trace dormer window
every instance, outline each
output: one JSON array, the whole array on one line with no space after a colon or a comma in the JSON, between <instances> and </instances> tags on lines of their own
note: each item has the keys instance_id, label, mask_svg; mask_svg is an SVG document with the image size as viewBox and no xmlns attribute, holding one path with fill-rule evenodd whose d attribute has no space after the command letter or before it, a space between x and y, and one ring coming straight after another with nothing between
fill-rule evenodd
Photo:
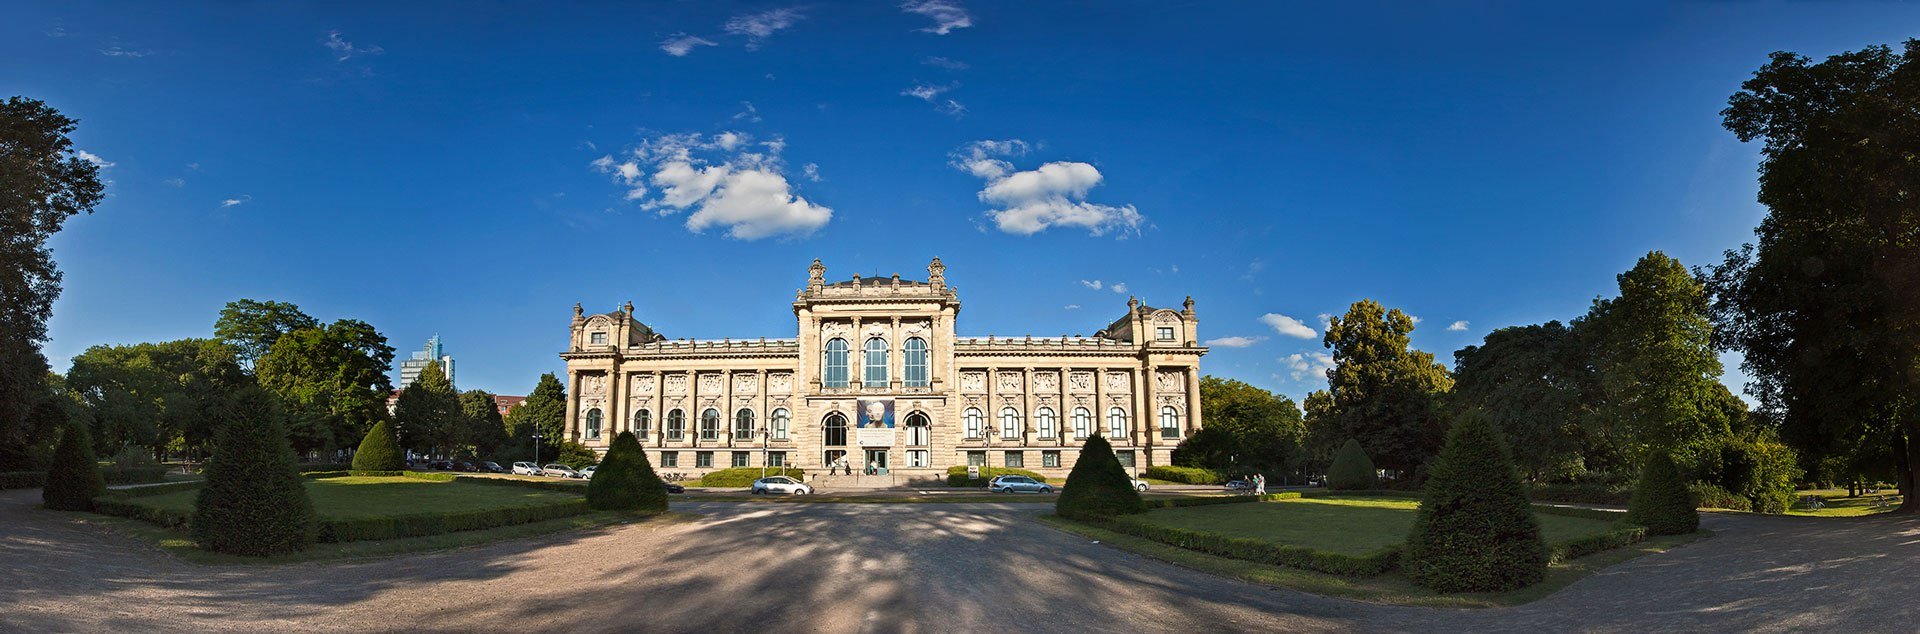
<instances>
[{"instance_id":1,"label":"dormer window","mask_svg":"<svg viewBox=\"0 0 1920 634\"><path fill-rule=\"evenodd\" d=\"M594 332L590 334L590 343L593 345L605 345L607 342L607 333L603 332Z\"/></svg>"},{"instance_id":2,"label":"dormer window","mask_svg":"<svg viewBox=\"0 0 1920 634\"><path fill-rule=\"evenodd\" d=\"M1156 338L1159 341L1174 341L1175 339L1174 328L1170 327L1157 327Z\"/></svg>"}]
</instances>

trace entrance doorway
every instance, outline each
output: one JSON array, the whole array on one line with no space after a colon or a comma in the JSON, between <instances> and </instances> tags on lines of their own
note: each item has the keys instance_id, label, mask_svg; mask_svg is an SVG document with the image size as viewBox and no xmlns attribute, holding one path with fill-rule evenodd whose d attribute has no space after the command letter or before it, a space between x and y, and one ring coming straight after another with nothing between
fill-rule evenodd
<instances>
[{"instance_id":1,"label":"entrance doorway","mask_svg":"<svg viewBox=\"0 0 1920 634\"><path fill-rule=\"evenodd\" d=\"M870 466L878 470L875 472L880 475L884 475L889 473L888 453L887 449L865 449L865 454L866 460L860 466L861 472L866 473L866 469Z\"/></svg>"}]
</instances>

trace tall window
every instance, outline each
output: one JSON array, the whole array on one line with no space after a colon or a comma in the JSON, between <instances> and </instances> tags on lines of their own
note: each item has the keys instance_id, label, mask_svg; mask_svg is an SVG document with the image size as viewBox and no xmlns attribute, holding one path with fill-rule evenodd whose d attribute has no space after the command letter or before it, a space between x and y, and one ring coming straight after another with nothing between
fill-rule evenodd
<instances>
[{"instance_id":1,"label":"tall window","mask_svg":"<svg viewBox=\"0 0 1920 634\"><path fill-rule=\"evenodd\" d=\"M1007 467L1012 468L1024 468L1024 452L1020 451L1006 451L1003 464Z\"/></svg>"},{"instance_id":2,"label":"tall window","mask_svg":"<svg viewBox=\"0 0 1920 634\"><path fill-rule=\"evenodd\" d=\"M1168 439L1180 438L1179 420L1179 416L1177 408L1170 406L1165 406L1161 409L1160 416L1160 422L1162 437Z\"/></svg>"},{"instance_id":3,"label":"tall window","mask_svg":"<svg viewBox=\"0 0 1920 634\"><path fill-rule=\"evenodd\" d=\"M699 432L701 441L713 441L718 439L720 424L720 413L715 409L708 409L702 412Z\"/></svg>"},{"instance_id":4,"label":"tall window","mask_svg":"<svg viewBox=\"0 0 1920 634\"><path fill-rule=\"evenodd\" d=\"M839 413L832 413L824 420L824 446L847 446L847 419Z\"/></svg>"},{"instance_id":5,"label":"tall window","mask_svg":"<svg viewBox=\"0 0 1920 634\"><path fill-rule=\"evenodd\" d=\"M1110 439L1124 439L1128 437L1128 429L1126 411L1122 408L1118 407L1114 407L1109 410L1109 418L1108 422Z\"/></svg>"},{"instance_id":6,"label":"tall window","mask_svg":"<svg viewBox=\"0 0 1920 634\"><path fill-rule=\"evenodd\" d=\"M731 453L730 460L730 467L737 468L747 467L751 466L751 460L752 452L747 452L737 451Z\"/></svg>"},{"instance_id":7,"label":"tall window","mask_svg":"<svg viewBox=\"0 0 1920 634\"><path fill-rule=\"evenodd\" d=\"M601 438L602 432L603 415L600 409L596 408L592 408L587 412L586 423L586 437L590 440L597 440Z\"/></svg>"},{"instance_id":8,"label":"tall window","mask_svg":"<svg viewBox=\"0 0 1920 634\"><path fill-rule=\"evenodd\" d=\"M660 453L660 462L662 467L667 467L671 468L678 467L678 458L679 452L673 452L669 451Z\"/></svg>"},{"instance_id":9,"label":"tall window","mask_svg":"<svg viewBox=\"0 0 1920 634\"><path fill-rule=\"evenodd\" d=\"M1087 438L1091 433L1091 415L1088 409L1081 407L1074 410L1072 417L1073 432L1075 440Z\"/></svg>"},{"instance_id":10,"label":"tall window","mask_svg":"<svg viewBox=\"0 0 1920 634\"><path fill-rule=\"evenodd\" d=\"M904 382L906 387L925 387L929 385L928 346L926 340L918 337L911 337L903 345L903 362Z\"/></svg>"},{"instance_id":11,"label":"tall window","mask_svg":"<svg viewBox=\"0 0 1920 634\"><path fill-rule=\"evenodd\" d=\"M1055 438L1056 417L1054 411L1050 408L1043 407L1038 410L1036 417L1037 433L1040 438Z\"/></svg>"},{"instance_id":12,"label":"tall window","mask_svg":"<svg viewBox=\"0 0 1920 634\"><path fill-rule=\"evenodd\" d=\"M768 452L766 455L765 466L770 467L784 467L786 464L786 452Z\"/></svg>"},{"instance_id":13,"label":"tall window","mask_svg":"<svg viewBox=\"0 0 1920 634\"><path fill-rule=\"evenodd\" d=\"M633 423L635 432L637 437L644 440L650 437L651 431L651 423L650 410L640 409L635 414Z\"/></svg>"},{"instance_id":14,"label":"tall window","mask_svg":"<svg viewBox=\"0 0 1920 634\"><path fill-rule=\"evenodd\" d=\"M966 437L970 439L977 439L981 437L982 431L982 412L976 408L967 408L963 414Z\"/></svg>"},{"instance_id":15,"label":"tall window","mask_svg":"<svg viewBox=\"0 0 1920 634\"><path fill-rule=\"evenodd\" d=\"M887 382L887 365L888 345L885 339L877 337L867 339L864 345L863 370L863 385L870 386L885 386Z\"/></svg>"},{"instance_id":16,"label":"tall window","mask_svg":"<svg viewBox=\"0 0 1920 634\"><path fill-rule=\"evenodd\" d=\"M733 435L735 440L746 439L750 440L755 436L754 423L754 411L742 408L736 414Z\"/></svg>"},{"instance_id":17,"label":"tall window","mask_svg":"<svg viewBox=\"0 0 1920 634\"><path fill-rule=\"evenodd\" d=\"M906 420L906 446L928 446L930 438L930 427L928 419L919 413L909 414Z\"/></svg>"},{"instance_id":18,"label":"tall window","mask_svg":"<svg viewBox=\"0 0 1920 634\"><path fill-rule=\"evenodd\" d=\"M665 432L667 441L679 441L683 440L685 433L685 416L683 411L679 409L673 409L668 413Z\"/></svg>"},{"instance_id":19,"label":"tall window","mask_svg":"<svg viewBox=\"0 0 1920 634\"><path fill-rule=\"evenodd\" d=\"M772 413L771 420L771 436L773 440L788 440L791 416L789 411L784 408L778 408Z\"/></svg>"},{"instance_id":20,"label":"tall window","mask_svg":"<svg viewBox=\"0 0 1920 634\"><path fill-rule=\"evenodd\" d=\"M825 347L822 379L824 387L846 387L849 381L848 358L849 350L847 340L835 338L828 341Z\"/></svg>"},{"instance_id":21,"label":"tall window","mask_svg":"<svg viewBox=\"0 0 1920 634\"><path fill-rule=\"evenodd\" d=\"M929 466L929 451L922 449L917 450L907 450L907 462L909 467L918 468L923 468Z\"/></svg>"},{"instance_id":22,"label":"tall window","mask_svg":"<svg viewBox=\"0 0 1920 634\"><path fill-rule=\"evenodd\" d=\"M1010 407L1002 408L1001 415L1001 433L1004 440L1014 440L1020 438L1020 413L1014 408Z\"/></svg>"}]
</instances>

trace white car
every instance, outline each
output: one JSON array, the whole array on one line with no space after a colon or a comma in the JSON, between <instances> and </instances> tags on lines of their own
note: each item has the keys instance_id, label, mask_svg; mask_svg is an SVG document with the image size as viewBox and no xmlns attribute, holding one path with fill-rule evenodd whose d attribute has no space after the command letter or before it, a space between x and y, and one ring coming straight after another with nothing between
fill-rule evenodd
<instances>
[{"instance_id":1,"label":"white car","mask_svg":"<svg viewBox=\"0 0 1920 634\"><path fill-rule=\"evenodd\" d=\"M542 475L542 471L539 466L531 462L516 462L512 464L511 473L518 475L524 475L535 476Z\"/></svg>"},{"instance_id":2,"label":"white car","mask_svg":"<svg viewBox=\"0 0 1920 634\"><path fill-rule=\"evenodd\" d=\"M1053 493L1055 489L1049 485L1025 476L1013 475L1005 475L997 477L990 481L988 489L994 493L1015 493L1020 492Z\"/></svg>"},{"instance_id":3,"label":"white car","mask_svg":"<svg viewBox=\"0 0 1920 634\"><path fill-rule=\"evenodd\" d=\"M541 468L541 475L566 478L579 478L579 472L563 464L556 463L545 465Z\"/></svg>"},{"instance_id":4,"label":"white car","mask_svg":"<svg viewBox=\"0 0 1920 634\"><path fill-rule=\"evenodd\" d=\"M575 477L577 478L590 480L593 476L597 465L585 467L578 472Z\"/></svg>"},{"instance_id":5,"label":"white car","mask_svg":"<svg viewBox=\"0 0 1920 634\"><path fill-rule=\"evenodd\" d=\"M1132 480L1132 485L1138 492L1145 492L1149 490L1149 482L1136 478Z\"/></svg>"},{"instance_id":6,"label":"white car","mask_svg":"<svg viewBox=\"0 0 1920 634\"><path fill-rule=\"evenodd\" d=\"M781 494L802 495L811 494L815 491L811 486L787 476L772 476L754 481L751 486L751 494Z\"/></svg>"}]
</instances>

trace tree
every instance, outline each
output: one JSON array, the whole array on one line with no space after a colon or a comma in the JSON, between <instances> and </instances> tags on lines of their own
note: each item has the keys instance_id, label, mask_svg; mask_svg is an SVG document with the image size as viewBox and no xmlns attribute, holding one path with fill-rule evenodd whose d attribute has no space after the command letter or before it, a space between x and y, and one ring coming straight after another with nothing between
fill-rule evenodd
<instances>
[{"instance_id":1,"label":"tree","mask_svg":"<svg viewBox=\"0 0 1920 634\"><path fill-rule=\"evenodd\" d=\"M1201 379L1200 394L1206 426L1183 441L1175 450L1173 460L1176 465L1206 468L1233 475L1251 472L1289 474L1301 467L1305 430L1300 411L1292 400L1237 380L1206 376Z\"/></svg>"},{"instance_id":2,"label":"tree","mask_svg":"<svg viewBox=\"0 0 1920 634\"><path fill-rule=\"evenodd\" d=\"M1920 191L1920 164L1912 153L1920 144L1920 40L1908 39L1898 52L1884 45L1838 54L1818 63L1797 54L1777 51L1730 99L1722 123L1742 141L1763 141L1758 199L1769 211L1755 231L1757 242L1727 253L1724 263L1707 270L1722 347L1743 352L1744 366L1754 378L1748 389L1782 425L1782 437L1805 453L1805 464L1818 464L1829 456L1858 452L1862 439L1885 446L1904 496L1900 513L1920 513L1913 491L1920 476L1920 350L1920 241L1920 215L1914 212L1913 192Z\"/></svg>"},{"instance_id":3,"label":"tree","mask_svg":"<svg viewBox=\"0 0 1920 634\"><path fill-rule=\"evenodd\" d=\"M1335 455L1327 474L1327 487L1336 490L1365 490L1374 488L1377 481L1377 469L1357 440L1349 439Z\"/></svg>"},{"instance_id":4,"label":"tree","mask_svg":"<svg viewBox=\"0 0 1920 634\"><path fill-rule=\"evenodd\" d=\"M292 331L319 327L318 322L291 303L272 301L259 301L243 298L227 304L221 311L214 330L216 336L236 349L243 363L251 367L258 358L267 354L280 337Z\"/></svg>"},{"instance_id":5,"label":"tree","mask_svg":"<svg viewBox=\"0 0 1920 634\"><path fill-rule=\"evenodd\" d=\"M187 339L167 342L91 347L76 357L64 383L88 406L97 427L96 452L115 453L124 445L144 446L157 455L171 449L193 452L201 450L216 434L211 411L227 401L234 390L253 384L240 367L233 348L212 339Z\"/></svg>"},{"instance_id":6,"label":"tree","mask_svg":"<svg viewBox=\"0 0 1920 634\"><path fill-rule=\"evenodd\" d=\"M1698 529L1699 517L1690 493L1671 456L1663 451L1648 452L1642 472L1630 502L1626 522L1646 527L1651 535L1688 534Z\"/></svg>"},{"instance_id":7,"label":"tree","mask_svg":"<svg viewBox=\"0 0 1920 634\"><path fill-rule=\"evenodd\" d=\"M94 508L93 499L105 493L106 487L85 424L70 422L61 426L63 430L61 439L45 477L42 494L46 508L56 510L90 511ZM43 401L36 409L58 407L50 401Z\"/></svg>"},{"instance_id":8,"label":"tree","mask_svg":"<svg viewBox=\"0 0 1920 634\"><path fill-rule=\"evenodd\" d=\"M1445 368L1434 361L1433 354L1409 348L1409 334L1416 328L1412 318L1396 308L1390 311L1371 299L1354 303L1345 315L1331 318L1323 341L1333 354L1335 365L1328 373L1331 406L1327 423L1368 447L1378 466L1410 476L1438 450L1446 425L1433 399L1451 388L1452 381Z\"/></svg>"},{"instance_id":9,"label":"tree","mask_svg":"<svg viewBox=\"0 0 1920 634\"><path fill-rule=\"evenodd\" d=\"M515 410L525 409L520 422L531 426L531 430L539 432L546 437L548 443L554 443L565 438L565 414L567 407L567 397L564 386L553 373L544 373L528 397Z\"/></svg>"},{"instance_id":10,"label":"tree","mask_svg":"<svg viewBox=\"0 0 1920 634\"><path fill-rule=\"evenodd\" d=\"M1503 440L1486 416L1471 411L1461 415L1448 434L1443 450L1430 466L1422 500L1402 561L1407 576L1417 584L1443 592L1501 591L1524 587L1542 580L1549 562L1549 551Z\"/></svg>"},{"instance_id":11,"label":"tree","mask_svg":"<svg viewBox=\"0 0 1920 634\"><path fill-rule=\"evenodd\" d=\"M366 434L355 452L351 466L353 471L398 471L406 468L405 458L401 450L392 424L383 420L374 425Z\"/></svg>"},{"instance_id":12,"label":"tree","mask_svg":"<svg viewBox=\"0 0 1920 634\"><path fill-rule=\"evenodd\" d=\"M1615 453L1635 463L1650 450L1672 450L1688 464L1694 464L1704 442L1732 433L1724 386L1717 380L1723 369L1712 346L1713 325L1708 316L1705 288L1680 262L1656 250L1641 258L1632 269L1618 276L1620 295L1612 299L1596 300L1582 327L1588 330L1602 400L1588 428Z\"/></svg>"},{"instance_id":13,"label":"tree","mask_svg":"<svg viewBox=\"0 0 1920 634\"><path fill-rule=\"evenodd\" d=\"M46 440L35 436L26 418L45 393L49 366L39 347L46 339L46 323L60 291L61 276L47 243L71 216L91 212L104 195L98 166L75 151L69 136L77 123L41 101L15 96L0 104L0 237L0 323L0 471L32 468L30 447Z\"/></svg>"},{"instance_id":14,"label":"tree","mask_svg":"<svg viewBox=\"0 0 1920 634\"><path fill-rule=\"evenodd\" d=\"M213 457L206 469L206 483L198 495L189 530L200 547L211 551L242 555L263 556L301 551L316 542L318 528L314 508L306 490L283 423L284 413L271 393L254 385L237 391L230 402L215 413L221 432Z\"/></svg>"},{"instance_id":15,"label":"tree","mask_svg":"<svg viewBox=\"0 0 1920 634\"><path fill-rule=\"evenodd\" d=\"M651 512L664 512L669 504L664 483L653 470L638 439L629 431L623 431L617 436L589 482L586 493L589 506L594 509Z\"/></svg>"},{"instance_id":16,"label":"tree","mask_svg":"<svg viewBox=\"0 0 1920 634\"><path fill-rule=\"evenodd\" d=\"M1056 514L1071 519L1096 520L1109 518L1120 515L1142 513L1145 509L1138 491L1133 488L1131 477L1119 462L1110 444L1103 436L1096 433L1088 439L1082 448L1056 503Z\"/></svg>"},{"instance_id":17,"label":"tree","mask_svg":"<svg viewBox=\"0 0 1920 634\"><path fill-rule=\"evenodd\" d=\"M1502 328L1489 333L1480 346L1468 346L1455 353L1454 386L1447 400L1453 413L1475 410L1487 414L1508 442L1516 463L1531 480L1542 480L1579 471L1586 442L1582 425L1594 406L1589 398L1594 382L1583 343L1574 330L1554 320L1545 324Z\"/></svg>"},{"instance_id":18,"label":"tree","mask_svg":"<svg viewBox=\"0 0 1920 634\"><path fill-rule=\"evenodd\" d=\"M395 408L394 418L402 447L419 452L437 454L447 452L461 445L466 422L458 396L438 363L427 365L415 381L401 393Z\"/></svg>"},{"instance_id":19,"label":"tree","mask_svg":"<svg viewBox=\"0 0 1920 634\"><path fill-rule=\"evenodd\" d=\"M303 327L286 332L271 343L266 353L256 360L254 369L260 383L279 396L289 409L293 444L298 452L304 453L341 447L387 416L386 402L392 388L387 372L395 353L383 336L368 323L344 318L326 326Z\"/></svg>"},{"instance_id":20,"label":"tree","mask_svg":"<svg viewBox=\"0 0 1920 634\"><path fill-rule=\"evenodd\" d=\"M478 456L492 456L508 441L507 432L495 398L492 394L479 390L471 390L460 394L460 402L464 423L462 435L466 447L471 449Z\"/></svg>"}]
</instances>

